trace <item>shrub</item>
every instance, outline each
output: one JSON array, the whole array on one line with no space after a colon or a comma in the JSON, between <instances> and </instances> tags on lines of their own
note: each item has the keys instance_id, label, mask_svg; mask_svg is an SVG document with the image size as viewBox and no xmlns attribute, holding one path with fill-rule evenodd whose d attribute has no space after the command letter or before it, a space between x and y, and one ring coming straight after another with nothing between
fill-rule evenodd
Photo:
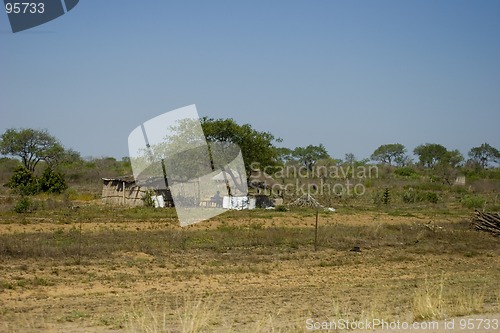
<instances>
[{"instance_id":1,"label":"shrub","mask_svg":"<svg viewBox=\"0 0 500 333\"><path fill-rule=\"evenodd\" d=\"M470 209L482 208L485 203L485 199L482 198L482 197L471 195L465 195L461 200L462 205Z\"/></svg>"},{"instance_id":2,"label":"shrub","mask_svg":"<svg viewBox=\"0 0 500 333\"><path fill-rule=\"evenodd\" d=\"M26 213L34 211L36 208L36 206L31 199L25 196L22 196L20 200L16 203L14 207L14 211L17 213Z\"/></svg>"},{"instance_id":3,"label":"shrub","mask_svg":"<svg viewBox=\"0 0 500 333\"><path fill-rule=\"evenodd\" d=\"M427 201L434 204L438 202L439 201L439 197L438 197L437 193L433 192L427 192L425 196Z\"/></svg>"},{"instance_id":4,"label":"shrub","mask_svg":"<svg viewBox=\"0 0 500 333\"><path fill-rule=\"evenodd\" d=\"M40 185L37 178L27 169L23 166L20 166L15 169L13 174L10 180L6 185L8 187L12 189L16 192L24 196L27 195L32 195L36 194L40 192Z\"/></svg>"},{"instance_id":5,"label":"shrub","mask_svg":"<svg viewBox=\"0 0 500 333\"><path fill-rule=\"evenodd\" d=\"M413 168L407 167L400 167L402 168L397 168L394 172L396 175L404 177L410 177L417 174L417 173Z\"/></svg>"},{"instance_id":6,"label":"shrub","mask_svg":"<svg viewBox=\"0 0 500 333\"><path fill-rule=\"evenodd\" d=\"M147 190L142 199L145 207L151 207L151 208L155 206L155 202L153 198L153 197L155 194L155 192L153 191Z\"/></svg>"},{"instance_id":7,"label":"shrub","mask_svg":"<svg viewBox=\"0 0 500 333\"><path fill-rule=\"evenodd\" d=\"M421 199L420 196L417 191L416 191L412 188L410 188L403 192L402 197L403 202L408 203L415 203L422 200Z\"/></svg>"},{"instance_id":8,"label":"shrub","mask_svg":"<svg viewBox=\"0 0 500 333\"><path fill-rule=\"evenodd\" d=\"M286 206L282 205L279 205L275 207L276 211L281 212L285 212L289 210Z\"/></svg>"},{"instance_id":9,"label":"shrub","mask_svg":"<svg viewBox=\"0 0 500 333\"><path fill-rule=\"evenodd\" d=\"M382 198L382 202L384 205L388 205L390 202L390 193L389 188L385 188Z\"/></svg>"},{"instance_id":10,"label":"shrub","mask_svg":"<svg viewBox=\"0 0 500 333\"><path fill-rule=\"evenodd\" d=\"M59 194L60 193L67 189L67 185L63 174L55 171L51 168L46 168L40 179L40 189L42 192L55 193Z\"/></svg>"}]
</instances>

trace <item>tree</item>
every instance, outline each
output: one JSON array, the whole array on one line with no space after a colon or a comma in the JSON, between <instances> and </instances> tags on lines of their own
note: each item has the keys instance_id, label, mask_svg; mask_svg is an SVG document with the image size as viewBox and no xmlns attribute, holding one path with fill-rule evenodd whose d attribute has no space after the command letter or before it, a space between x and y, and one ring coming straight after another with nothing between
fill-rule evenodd
<instances>
[{"instance_id":1,"label":"tree","mask_svg":"<svg viewBox=\"0 0 500 333\"><path fill-rule=\"evenodd\" d=\"M345 156L344 161L345 159L345 163L350 164L354 164L357 160L354 154L352 153L346 153Z\"/></svg>"},{"instance_id":2,"label":"tree","mask_svg":"<svg viewBox=\"0 0 500 333\"><path fill-rule=\"evenodd\" d=\"M432 168L436 166L440 161L444 159L448 151L445 147L439 144L432 144L426 143L428 144L420 145L414 149L414 154L419 156L419 160L421 164L426 167Z\"/></svg>"},{"instance_id":3,"label":"tree","mask_svg":"<svg viewBox=\"0 0 500 333\"><path fill-rule=\"evenodd\" d=\"M461 153L457 150L453 150L451 151L447 151L435 166L435 170L436 174L440 177L444 183L451 185L456 178L458 174L458 168L462 163L464 159Z\"/></svg>"},{"instance_id":4,"label":"tree","mask_svg":"<svg viewBox=\"0 0 500 333\"><path fill-rule=\"evenodd\" d=\"M292 155L300 162L311 172L315 165L319 160L328 158L330 157L323 144L318 145L320 146L309 145L306 147L298 147L294 149Z\"/></svg>"},{"instance_id":5,"label":"tree","mask_svg":"<svg viewBox=\"0 0 500 333\"><path fill-rule=\"evenodd\" d=\"M453 168L457 168L464 161L464 157L463 156L457 149L450 151L446 151L446 152L440 161L441 164L445 164Z\"/></svg>"},{"instance_id":6,"label":"tree","mask_svg":"<svg viewBox=\"0 0 500 333\"><path fill-rule=\"evenodd\" d=\"M491 163L500 163L500 151L493 147L487 143L483 143L480 147L474 147L467 153L473 163L483 169L487 167Z\"/></svg>"},{"instance_id":7,"label":"tree","mask_svg":"<svg viewBox=\"0 0 500 333\"><path fill-rule=\"evenodd\" d=\"M391 165L394 161L398 166L403 166L407 160L406 153L406 148L401 144L397 143L395 144L388 144L382 145L376 149L372 155L371 154L371 159L383 163Z\"/></svg>"},{"instance_id":8,"label":"tree","mask_svg":"<svg viewBox=\"0 0 500 333\"><path fill-rule=\"evenodd\" d=\"M226 143L238 145L241 149L244 161L245 169L248 176L250 175L251 167L253 163L258 163L261 167L272 166L277 166L279 156L278 151L274 144L276 142L281 142L281 139L275 137L270 132L261 132L254 129L249 124L239 125L232 119L214 119L203 117L201 123L206 139L209 143Z\"/></svg>"},{"instance_id":9,"label":"tree","mask_svg":"<svg viewBox=\"0 0 500 333\"><path fill-rule=\"evenodd\" d=\"M57 161L59 157L63 154L64 149L57 139L49 134L46 130L22 129L8 129L0 138L0 153L6 155L20 157L24 166L28 171L33 173L37 165L40 161L44 161L50 165Z\"/></svg>"},{"instance_id":10,"label":"tree","mask_svg":"<svg viewBox=\"0 0 500 333\"><path fill-rule=\"evenodd\" d=\"M277 148L277 150L278 160L283 164L285 164L293 160L293 150L290 149L285 147L281 147L283 148Z\"/></svg>"}]
</instances>

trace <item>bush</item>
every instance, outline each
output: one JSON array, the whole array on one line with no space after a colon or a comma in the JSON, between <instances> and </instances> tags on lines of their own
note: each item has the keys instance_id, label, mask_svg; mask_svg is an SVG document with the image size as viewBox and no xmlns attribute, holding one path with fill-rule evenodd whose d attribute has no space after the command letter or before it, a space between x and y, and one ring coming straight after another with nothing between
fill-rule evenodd
<instances>
[{"instance_id":1,"label":"bush","mask_svg":"<svg viewBox=\"0 0 500 333\"><path fill-rule=\"evenodd\" d=\"M51 168L46 168L40 178L37 177L31 172L23 166L16 168L7 186L23 196L37 194L41 192L54 193L61 193L68 188L63 174L55 171Z\"/></svg>"},{"instance_id":2,"label":"bush","mask_svg":"<svg viewBox=\"0 0 500 333\"><path fill-rule=\"evenodd\" d=\"M472 195L465 195L461 200L462 205L470 209L474 209L481 208L483 207L485 203L485 199L481 197Z\"/></svg>"},{"instance_id":3,"label":"bush","mask_svg":"<svg viewBox=\"0 0 500 333\"><path fill-rule=\"evenodd\" d=\"M417 174L417 173L413 168L407 167L400 167L402 168L397 168L394 172L396 175L404 177L410 177Z\"/></svg>"},{"instance_id":4,"label":"bush","mask_svg":"<svg viewBox=\"0 0 500 333\"><path fill-rule=\"evenodd\" d=\"M427 201L434 204L438 202L439 201L439 197L438 197L437 193L433 192L427 192L425 196Z\"/></svg>"},{"instance_id":5,"label":"bush","mask_svg":"<svg viewBox=\"0 0 500 333\"><path fill-rule=\"evenodd\" d=\"M142 198L145 207L151 207L149 208L155 207L155 202L153 198L156 192L148 190L144 195Z\"/></svg>"},{"instance_id":6,"label":"bush","mask_svg":"<svg viewBox=\"0 0 500 333\"><path fill-rule=\"evenodd\" d=\"M27 213L36 210L36 206L31 199L25 196L23 196L15 205L13 210L17 213Z\"/></svg>"},{"instance_id":7,"label":"bush","mask_svg":"<svg viewBox=\"0 0 500 333\"><path fill-rule=\"evenodd\" d=\"M390 202L390 193L389 188L385 188L382 196L382 202L384 205L388 205Z\"/></svg>"},{"instance_id":8,"label":"bush","mask_svg":"<svg viewBox=\"0 0 500 333\"><path fill-rule=\"evenodd\" d=\"M40 179L40 189L42 192L55 193L59 194L60 193L67 189L67 185L63 174L55 171L51 168L46 168Z\"/></svg>"},{"instance_id":9,"label":"bush","mask_svg":"<svg viewBox=\"0 0 500 333\"><path fill-rule=\"evenodd\" d=\"M24 196L27 195L34 195L40 192L40 185L37 178L27 169L23 166L20 166L15 169L13 174L10 180L6 185L8 187L12 189L16 192Z\"/></svg>"},{"instance_id":10,"label":"bush","mask_svg":"<svg viewBox=\"0 0 500 333\"><path fill-rule=\"evenodd\" d=\"M403 192L402 197L403 202L408 203L415 203L417 200L417 195L416 191L412 188L410 188Z\"/></svg>"},{"instance_id":11,"label":"bush","mask_svg":"<svg viewBox=\"0 0 500 333\"><path fill-rule=\"evenodd\" d=\"M279 205L275 207L275 210L279 212L285 212L289 210L286 206L282 205Z\"/></svg>"}]
</instances>

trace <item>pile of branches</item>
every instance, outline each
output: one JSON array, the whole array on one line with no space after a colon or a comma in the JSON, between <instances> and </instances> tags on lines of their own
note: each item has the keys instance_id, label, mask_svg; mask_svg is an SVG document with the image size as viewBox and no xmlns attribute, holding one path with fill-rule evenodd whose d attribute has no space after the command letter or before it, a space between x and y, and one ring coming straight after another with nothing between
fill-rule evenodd
<instances>
[{"instance_id":1,"label":"pile of branches","mask_svg":"<svg viewBox=\"0 0 500 333\"><path fill-rule=\"evenodd\" d=\"M500 214L496 213L481 212L476 209L474 218L472 223L474 228L477 230L489 232L496 236L500 236Z\"/></svg>"},{"instance_id":2,"label":"pile of branches","mask_svg":"<svg viewBox=\"0 0 500 333\"><path fill-rule=\"evenodd\" d=\"M311 207L309 208L323 207L316 199L309 194L305 194L300 197L291 203L290 202L289 206L300 207Z\"/></svg>"}]
</instances>

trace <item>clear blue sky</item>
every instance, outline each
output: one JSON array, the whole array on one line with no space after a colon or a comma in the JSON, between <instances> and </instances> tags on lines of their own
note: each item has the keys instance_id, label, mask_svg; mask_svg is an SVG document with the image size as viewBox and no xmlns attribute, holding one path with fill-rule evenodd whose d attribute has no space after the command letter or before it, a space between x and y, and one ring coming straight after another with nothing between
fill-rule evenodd
<instances>
[{"instance_id":1,"label":"clear blue sky","mask_svg":"<svg viewBox=\"0 0 500 333\"><path fill-rule=\"evenodd\" d=\"M333 157L340 158L351 152L359 158L367 157L381 144L400 142L412 151L415 146L426 142L439 143L464 153L486 141L500 150L500 1L234 1L165 1L81 0L79 5L67 14L42 26L15 34L11 33L5 12L0 12L0 133L11 127L46 128L66 146L81 152L82 156L127 156L127 134L141 123L164 112L195 103L200 115L218 118L233 118L240 123L249 123L258 130L269 131L284 140L282 146L292 147L323 143Z\"/></svg>"}]
</instances>

